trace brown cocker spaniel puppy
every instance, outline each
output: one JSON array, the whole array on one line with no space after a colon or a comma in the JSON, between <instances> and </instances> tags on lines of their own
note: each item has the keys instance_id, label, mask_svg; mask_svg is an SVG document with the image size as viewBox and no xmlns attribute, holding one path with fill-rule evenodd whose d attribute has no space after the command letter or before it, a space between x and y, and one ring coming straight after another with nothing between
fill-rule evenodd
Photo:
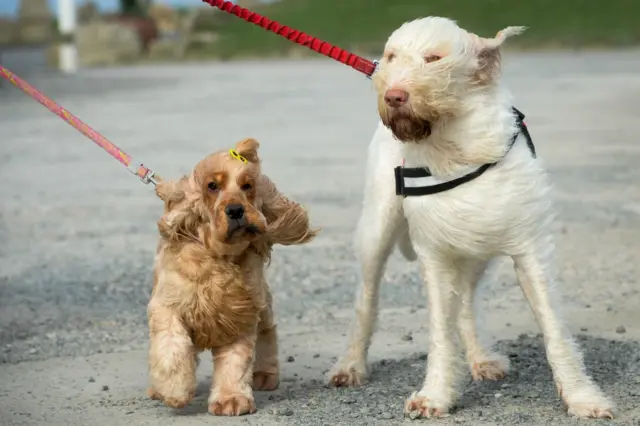
<instances>
[{"instance_id":1,"label":"brown cocker spaniel puppy","mask_svg":"<svg viewBox=\"0 0 640 426\"><path fill-rule=\"evenodd\" d=\"M261 173L257 140L247 139L237 143L235 150L215 152L198 163L191 174L176 182L160 181L155 192L165 202L164 214L158 223L160 238L154 268L154 282L148 313L150 336L149 366L151 386L148 394L171 408L185 407L193 397L196 389L196 370L199 352L211 349L214 361L214 375L209 400L209 412L216 415L239 415L256 412L252 390L274 390L279 384L276 326L273 319L271 295L265 277L265 270L274 244L290 245L308 243L318 232L310 229L308 215L303 207L280 194L273 183Z\"/></svg>"}]
</instances>

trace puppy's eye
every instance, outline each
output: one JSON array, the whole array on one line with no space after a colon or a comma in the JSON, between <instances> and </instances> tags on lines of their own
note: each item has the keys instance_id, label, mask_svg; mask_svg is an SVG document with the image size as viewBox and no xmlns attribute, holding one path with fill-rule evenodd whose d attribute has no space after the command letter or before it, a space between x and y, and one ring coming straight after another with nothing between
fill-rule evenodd
<instances>
[{"instance_id":1,"label":"puppy's eye","mask_svg":"<svg viewBox=\"0 0 640 426\"><path fill-rule=\"evenodd\" d=\"M243 184L241 187L242 190L245 191L251 190L252 186L253 185L246 183L248 184Z\"/></svg>"},{"instance_id":2,"label":"puppy's eye","mask_svg":"<svg viewBox=\"0 0 640 426\"><path fill-rule=\"evenodd\" d=\"M441 56L437 55L428 55L424 57L424 61L427 63L430 63L435 62L441 59Z\"/></svg>"},{"instance_id":3,"label":"puppy's eye","mask_svg":"<svg viewBox=\"0 0 640 426\"><path fill-rule=\"evenodd\" d=\"M394 53L390 53L386 55L386 59L388 62L392 62L395 58L395 54Z\"/></svg>"},{"instance_id":4,"label":"puppy's eye","mask_svg":"<svg viewBox=\"0 0 640 426\"><path fill-rule=\"evenodd\" d=\"M217 191L218 189L216 182L211 181L208 185L208 189L213 192Z\"/></svg>"}]
</instances>

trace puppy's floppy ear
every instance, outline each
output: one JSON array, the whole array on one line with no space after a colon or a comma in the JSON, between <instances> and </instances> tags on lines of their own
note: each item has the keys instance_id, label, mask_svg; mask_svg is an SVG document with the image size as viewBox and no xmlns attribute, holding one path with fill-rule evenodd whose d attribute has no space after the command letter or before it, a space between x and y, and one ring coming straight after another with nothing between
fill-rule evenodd
<instances>
[{"instance_id":1,"label":"puppy's floppy ear","mask_svg":"<svg viewBox=\"0 0 640 426\"><path fill-rule=\"evenodd\" d=\"M165 213L169 212L173 208L175 204L180 202L185 198L186 194L185 192L187 184L187 177L182 177L178 182L159 180L155 188L155 193L164 203Z\"/></svg>"},{"instance_id":2,"label":"puppy's floppy ear","mask_svg":"<svg viewBox=\"0 0 640 426\"><path fill-rule=\"evenodd\" d=\"M260 180L258 186L259 193L262 203L262 211L267 221L267 229L265 236L270 244L294 245L307 243L313 239L319 231L310 228L308 215L305 209L299 204L289 199L279 192L273 182L267 177L263 175Z\"/></svg>"},{"instance_id":3,"label":"puppy's floppy ear","mask_svg":"<svg viewBox=\"0 0 640 426\"><path fill-rule=\"evenodd\" d=\"M245 158L251 163L255 163L259 162L258 149L260 145L258 141L252 138L246 138L236 144L235 149L236 152L241 155Z\"/></svg>"},{"instance_id":4,"label":"puppy's floppy ear","mask_svg":"<svg viewBox=\"0 0 640 426\"><path fill-rule=\"evenodd\" d=\"M203 221L200 207L200 200L193 192L191 186L190 178L185 176L177 182L163 181L156 186L156 193L165 203L164 214L158 222L158 229L161 236L171 241L175 242L181 239L197 239L198 235L198 228Z\"/></svg>"},{"instance_id":5,"label":"puppy's floppy ear","mask_svg":"<svg viewBox=\"0 0 640 426\"><path fill-rule=\"evenodd\" d=\"M498 76L500 72L500 67L501 57L500 48L507 38L521 34L526 30L526 27L520 26L510 26L498 32L494 38L485 38L472 35L475 40L475 51L478 58L478 68L474 75L475 80L480 84L488 84L494 81Z\"/></svg>"}]
</instances>

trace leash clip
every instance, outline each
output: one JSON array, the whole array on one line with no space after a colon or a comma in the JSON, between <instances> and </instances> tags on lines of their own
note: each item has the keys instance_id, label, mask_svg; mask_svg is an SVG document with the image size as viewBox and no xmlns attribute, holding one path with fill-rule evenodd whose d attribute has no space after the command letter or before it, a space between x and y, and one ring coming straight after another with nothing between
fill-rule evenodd
<instances>
[{"instance_id":1,"label":"leash clip","mask_svg":"<svg viewBox=\"0 0 640 426\"><path fill-rule=\"evenodd\" d=\"M139 177L141 181L145 184L151 183L156 186L157 182L155 178L154 179L155 174L152 170L146 167L141 163L133 161L133 159L127 167L127 168L131 173Z\"/></svg>"},{"instance_id":2,"label":"leash clip","mask_svg":"<svg viewBox=\"0 0 640 426\"><path fill-rule=\"evenodd\" d=\"M379 63L379 61L377 60L373 60L372 62L374 66L374 69L370 76L369 75L365 76L369 79L371 79L373 74L375 73L378 67Z\"/></svg>"},{"instance_id":3,"label":"leash clip","mask_svg":"<svg viewBox=\"0 0 640 426\"><path fill-rule=\"evenodd\" d=\"M146 184L152 183L154 186L157 185L157 182L154 177L156 173L151 170L147 170L149 171L145 174L145 176L140 178L143 183Z\"/></svg>"}]
</instances>

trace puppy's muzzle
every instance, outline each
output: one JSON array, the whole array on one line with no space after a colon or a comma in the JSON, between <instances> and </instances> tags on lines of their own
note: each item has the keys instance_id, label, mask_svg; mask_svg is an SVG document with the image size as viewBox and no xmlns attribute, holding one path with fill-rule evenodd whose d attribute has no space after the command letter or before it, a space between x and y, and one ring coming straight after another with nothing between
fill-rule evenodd
<instances>
[{"instance_id":1,"label":"puppy's muzzle","mask_svg":"<svg viewBox=\"0 0 640 426\"><path fill-rule=\"evenodd\" d=\"M227 239L230 239L238 230L243 230L251 234L259 234L260 232L257 226L249 223L246 218L244 206L240 204L230 204L225 207L225 214L227 215L228 221Z\"/></svg>"}]
</instances>

